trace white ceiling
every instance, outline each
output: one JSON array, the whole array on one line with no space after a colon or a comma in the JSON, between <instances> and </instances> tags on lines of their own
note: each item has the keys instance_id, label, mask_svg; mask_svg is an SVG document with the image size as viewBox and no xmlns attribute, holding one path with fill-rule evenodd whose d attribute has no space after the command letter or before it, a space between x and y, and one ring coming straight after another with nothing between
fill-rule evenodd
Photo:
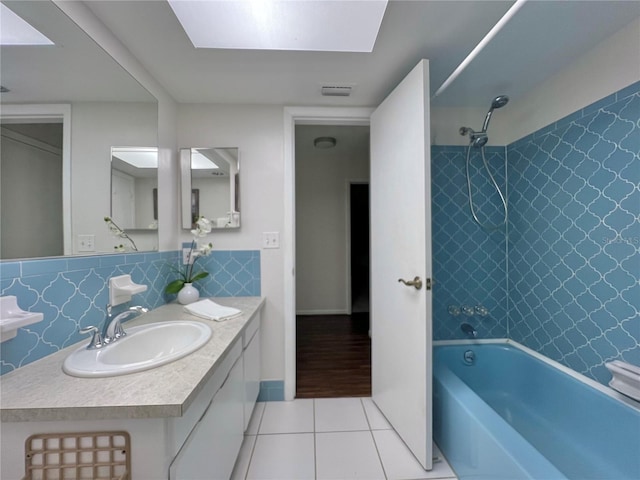
<instances>
[{"instance_id":1,"label":"white ceiling","mask_svg":"<svg viewBox=\"0 0 640 480\"><path fill-rule=\"evenodd\" d=\"M432 94L511 6L513 0L433 1L391 1L388 5L373 53L347 53L222 50L194 49L166 0L130 1L90 0L87 4L95 14L130 50L176 101L184 103L217 103L376 106L422 57L430 59ZM640 1L546 1L530 0L445 92L432 101L435 106L487 107L494 96L504 93L514 98L532 89L640 15ZM45 53L54 59L45 60L40 52L36 63L30 58L38 52L23 50L19 56L2 47L2 84L41 81L32 90L44 87L49 97L59 94L71 102L75 91L84 98L94 95L106 97L115 80L121 83L119 95L127 99L149 99L134 88L137 84L123 81L101 50L80 48L77 44L87 44L87 39L73 36L57 15L38 17L36 25L57 44ZM346 84L355 86L352 96L335 98L320 97L320 87L324 84ZM8 94L2 94L2 102L11 101ZM43 2L16 2L22 4Z\"/></svg>"}]
</instances>

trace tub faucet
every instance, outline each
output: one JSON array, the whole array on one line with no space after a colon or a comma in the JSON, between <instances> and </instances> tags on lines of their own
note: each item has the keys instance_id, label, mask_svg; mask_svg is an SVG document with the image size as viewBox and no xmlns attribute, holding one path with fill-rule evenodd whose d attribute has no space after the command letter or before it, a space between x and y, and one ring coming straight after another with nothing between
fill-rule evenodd
<instances>
[{"instance_id":1,"label":"tub faucet","mask_svg":"<svg viewBox=\"0 0 640 480\"><path fill-rule=\"evenodd\" d=\"M476 338L477 336L477 330L469 324L468 323L465 323L461 324L461 329L468 337L472 338Z\"/></svg>"},{"instance_id":2,"label":"tub faucet","mask_svg":"<svg viewBox=\"0 0 640 480\"><path fill-rule=\"evenodd\" d=\"M140 314L148 312L148 309L140 306L134 306L117 315L113 318L112 313L112 306L107 304L107 316L103 328L102 337L104 344L112 343L127 335L121 324L123 320L135 314Z\"/></svg>"}]
</instances>

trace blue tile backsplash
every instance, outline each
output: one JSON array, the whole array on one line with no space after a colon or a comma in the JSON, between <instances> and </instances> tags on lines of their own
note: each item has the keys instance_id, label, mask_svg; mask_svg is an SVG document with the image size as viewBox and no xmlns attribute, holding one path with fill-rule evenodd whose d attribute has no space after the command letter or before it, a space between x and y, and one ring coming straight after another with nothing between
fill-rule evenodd
<instances>
[{"instance_id":1,"label":"blue tile backsplash","mask_svg":"<svg viewBox=\"0 0 640 480\"><path fill-rule=\"evenodd\" d=\"M17 337L0 344L0 373L4 374L82 340L83 336L78 333L79 328L99 324L104 320L105 307L108 302L108 279L113 276L130 274L134 282L148 285L147 291L134 296L133 302L149 308L155 308L175 299L175 295L164 295L164 287L177 276L170 266L178 264L179 251L166 252L138 253L118 255L106 255L0 262L0 296L15 295L21 309L44 313L43 321L18 330ZM215 251L209 256L199 260L199 266L210 272L209 276L196 284L202 296L260 296L260 251Z\"/></svg>"},{"instance_id":2,"label":"blue tile backsplash","mask_svg":"<svg viewBox=\"0 0 640 480\"><path fill-rule=\"evenodd\" d=\"M509 211L508 234L484 231L475 225L469 212L465 172L466 147L432 146L432 211L434 279L434 336L436 340L463 338L458 325L465 321L476 327L481 338L508 337L602 383L607 383L611 376L603 365L616 358L640 366L640 81L510 144L506 149L487 149L489 163L499 184L507 186ZM480 199L478 210L495 216L498 205L488 182L472 170L474 193ZM473 304L480 301L491 310L490 317L452 317L447 311L447 305ZM507 172L501 176L505 159Z\"/></svg>"}]
</instances>

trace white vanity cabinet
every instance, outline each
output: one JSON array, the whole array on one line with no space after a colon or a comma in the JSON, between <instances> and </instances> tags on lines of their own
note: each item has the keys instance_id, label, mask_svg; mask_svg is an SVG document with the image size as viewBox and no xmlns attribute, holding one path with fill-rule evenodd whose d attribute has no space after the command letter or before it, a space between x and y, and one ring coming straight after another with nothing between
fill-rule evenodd
<instances>
[{"instance_id":1,"label":"white vanity cabinet","mask_svg":"<svg viewBox=\"0 0 640 480\"><path fill-rule=\"evenodd\" d=\"M235 462L243 440L244 393L243 370L243 358L239 357L236 361L220 389L215 395L202 416L193 429L170 467L170 480L191 480L198 479L225 480L230 478Z\"/></svg>"},{"instance_id":2,"label":"white vanity cabinet","mask_svg":"<svg viewBox=\"0 0 640 480\"><path fill-rule=\"evenodd\" d=\"M260 325L260 320L258 317L245 331L243 337L243 358L244 380L244 426L243 430L246 431L253 412L260 388L261 370Z\"/></svg>"},{"instance_id":3,"label":"white vanity cabinet","mask_svg":"<svg viewBox=\"0 0 640 480\"><path fill-rule=\"evenodd\" d=\"M221 384L201 415L199 413L202 408L202 398L197 398L196 413L199 417L178 452L169 469L169 480L192 480L197 479L222 480L230 477L243 441L243 437L256 402L259 391L260 375L260 314L258 313L249 324L242 335L242 339L238 339L220 368L208 383L214 385ZM198 397L210 395L211 388L206 388ZM187 411L188 417L193 417L192 413Z\"/></svg>"},{"instance_id":4,"label":"white vanity cabinet","mask_svg":"<svg viewBox=\"0 0 640 480\"><path fill-rule=\"evenodd\" d=\"M227 305L243 309L243 317L225 322L210 322L213 338L190 356L159 368L130 375L100 379L80 379L63 375L61 365L69 351L56 354L27 366L2 379L0 411L2 415L2 441L0 445L0 479L5 480L20 480L24 475L24 445L26 437L35 433L82 432L126 430L131 436L131 478L149 480L216 480L230 477L259 392L260 376L260 329L262 297L226 299ZM180 305L166 305L146 315L147 322L171 320L185 316Z\"/></svg>"}]
</instances>

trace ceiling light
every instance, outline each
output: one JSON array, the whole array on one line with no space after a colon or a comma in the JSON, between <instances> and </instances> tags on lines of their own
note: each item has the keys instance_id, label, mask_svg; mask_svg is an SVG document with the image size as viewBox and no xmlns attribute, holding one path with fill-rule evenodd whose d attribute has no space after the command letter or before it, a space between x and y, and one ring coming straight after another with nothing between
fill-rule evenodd
<instances>
[{"instance_id":1,"label":"ceiling light","mask_svg":"<svg viewBox=\"0 0 640 480\"><path fill-rule=\"evenodd\" d=\"M314 141L314 146L315 148L324 149L332 148L336 146L336 139L333 137L317 137Z\"/></svg>"},{"instance_id":2,"label":"ceiling light","mask_svg":"<svg viewBox=\"0 0 640 480\"><path fill-rule=\"evenodd\" d=\"M387 4L387 0L337 0L333 1L319 0L296 1L286 0L251 0L223 1L167 0L192 43L197 48L325 51L358 52L372 52Z\"/></svg>"},{"instance_id":3,"label":"ceiling light","mask_svg":"<svg viewBox=\"0 0 640 480\"><path fill-rule=\"evenodd\" d=\"M0 45L54 45L53 42L3 4L0 4Z\"/></svg>"}]
</instances>

